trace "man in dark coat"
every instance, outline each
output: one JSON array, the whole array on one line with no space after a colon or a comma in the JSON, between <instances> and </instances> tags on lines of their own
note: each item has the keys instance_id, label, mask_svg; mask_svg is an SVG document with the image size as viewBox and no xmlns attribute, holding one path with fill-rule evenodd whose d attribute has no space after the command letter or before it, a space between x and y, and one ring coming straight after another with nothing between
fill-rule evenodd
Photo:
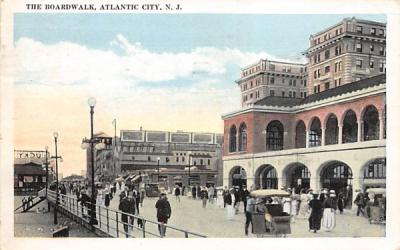
<instances>
[{"instance_id":1,"label":"man in dark coat","mask_svg":"<svg viewBox=\"0 0 400 250\"><path fill-rule=\"evenodd\" d=\"M107 208L109 207L111 199L112 199L111 193L107 190L105 196L105 201L104 203Z\"/></svg>"},{"instance_id":2,"label":"man in dark coat","mask_svg":"<svg viewBox=\"0 0 400 250\"><path fill-rule=\"evenodd\" d=\"M163 224L167 224L167 222L171 215L171 208L170 203L169 203L165 193L161 193L159 200L156 202L155 207L157 210L157 219L160 224L158 225L158 229L161 237L164 237L166 234L166 226Z\"/></svg>"},{"instance_id":3,"label":"man in dark coat","mask_svg":"<svg viewBox=\"0 0 400 250\"><path fill-rule=\"evenodd\" d=\"M121 215L121 220L123 223L124 230L126 234L126 238L128 238L128 225L130 225L132 229L132 226L134 221L134 217L127 214L135 215L135 209L136 205L135 204L135 200L131 192L129 195L123 198L120 203L119 206L119 211L120 209L123 213ZM130 219L130 220L127 219L131 218Z\"/></svg>"},{"instance_id":4,"label":"man in dark coat","mask_svg":"<svg viewBox=\"0 0 400 250\"><path fill-rule=\"evenodd\" d=\"M204 186L200 192L200 197L202 201L202 207L205 208L206 208L206 204L209 197L208 196L208 192Z\"/></svg>"},{"instance_id":5,"label":"man in dark coat","mask_svg":"<svg viewBox=\"0 0 400 250\"><path fill-rule=\"evenodd\" d=\"M85 217L89 215L89 210L87 214L84 213L85 207L88 208L89 206L90 198L87 194L85 189L81 190L81 194L77 201L79 202L80 200L81 204L81 212L83 217Z\"/></svg>"},{"instance_id":6,"label":"man in dark coat","mask_svg":"<svg viewBox=\"0 0 400 250\"><path fill-rule=\"evenodd\" d=\"M192 195L193 199L196 199L196 188L194 185L192 188Z\"/></svg>"},{"instance_id":7,"label":"man in dark coat","mask_svg":"<svg viewBox=\"0 0 400 250\"><path fill-rule=\"evenodd\" d=\"M365 216L364 208L365 206L365 197L362 191L363 190L359 190L359 193L357 195L355 200L354 201L354 202L357 206L357 214L355 215L359 216L360 212Z\"/></svg>"},{"instance_id":8,"label":"man in dark coat","mask_svg":"<svg viewBox=\"0 0 400 250\"><path fill-rule=\"evenodd\" d=\"M248 198L250 194L250 193L245 186L243 189L242 196L243 194L244 209L245 214L246 212L246 210Z\"/></svg>"},{"instance_id":9,"label":"man in dark coat","mask_svg":"<svg viewBox=\"0 0 400 250\"><path fill-rule=\"evenodd\" d=\"M224 203L224 209L226 206L226 202L227 204L226 200L229 194L229 191L226 186L225 186L222 194Z\"/></svg>"},{"instance_id":10,"label":"man in dark coat","mask_svg":"<svg viewBox=\"0 0 400 250\"><path fill-rule=\"evenodd\" d=\"M320 230L321 225L322 211L323 213L322 206L322 202L318 199L318 195L314 193L313 198L309 203L310 208L311 206L311 214L309 218L309 229L314 231L315 234L317 230Z\"/></svg>"}]
</instances>

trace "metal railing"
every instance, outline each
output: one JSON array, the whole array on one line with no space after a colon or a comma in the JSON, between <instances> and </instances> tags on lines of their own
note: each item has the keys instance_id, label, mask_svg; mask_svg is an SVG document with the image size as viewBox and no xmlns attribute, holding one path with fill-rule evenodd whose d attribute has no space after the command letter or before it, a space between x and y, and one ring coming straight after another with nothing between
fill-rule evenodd
<instances>
[{"instance_id":1,"label":"metal railing","mask_svg":"<svg viewBox=\"0 0 400 250\"><path fill-rule=\"evenodd\" d=\"M95 209L92 209L92 205L90 202L86 202L78 201L77 198L65 195L59 193L59 207L63 209L72 215L79 217L84 222L89 224L91 212L92 210L96 213L96 217L98 224L93 227L95 227L104 233L112 237L141 238L155 237L162 238L159 233L160 227L165 227L168 236L163 236L166 237L180 238L199 237L203 238L207 236L201 234L195 233L185 229L166 224L162 224L158 222L144 218L142 216L125 213L121 211L114 210L101 205L95 205ZM55 205L56 201L56 192L54 191L48 190L47 200ZM122 219L124 216L124 222Z\"/></svg>"}]
</instances>

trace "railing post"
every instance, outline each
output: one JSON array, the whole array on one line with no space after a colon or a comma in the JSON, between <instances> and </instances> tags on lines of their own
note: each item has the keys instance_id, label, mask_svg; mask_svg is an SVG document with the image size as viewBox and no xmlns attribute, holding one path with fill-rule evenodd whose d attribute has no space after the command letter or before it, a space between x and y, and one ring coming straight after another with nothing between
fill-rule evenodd
<instances>
[{"instance_id":1,"label":"railing post","mask_svg":"<svg viewBox=\"0 0 400 250\"><path fill-rule=\"evenodd\" d=\"M106 213L107 211L106 215L107 213L107 231L109 234L109 210L107 207Z\"/></svg>"},{"instance_id":2,"label":"railing post","mask_svg":"<svg viewBox=\"0 0 400 250\"><path fill-rule=\"evenodd\" d=\"M142 219L142 226L143 238L145 238L145 228L146 220Z\"/></svg>"},{"instance_id":3,"label":"railing post","mask_svg":"<svg viewBox=\"0 0 400 250\"><path fill-rule=\"evenodd\" d=\"M99 226L101 229L101 208L99 204L98 209L99 222Z\"/></svg>"},{"instance_id":4,"label":"railing post","mask_svg":"<svg viewBox=\"0 0 400 250\"><path fill-rule=\"evenodd\" d=\"M117 238L119 238L119 233L118 220L118 212L116 212L116 226L117 234Z\"/></svg>"}]
</instances>

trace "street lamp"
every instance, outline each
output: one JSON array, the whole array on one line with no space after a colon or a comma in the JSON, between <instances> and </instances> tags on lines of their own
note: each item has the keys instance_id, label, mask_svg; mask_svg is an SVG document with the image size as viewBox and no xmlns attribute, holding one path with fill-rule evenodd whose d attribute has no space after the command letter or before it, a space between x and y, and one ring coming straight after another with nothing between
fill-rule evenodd
<instances>
[{"instance_id":1,"label":"street lamp","mask_svg":"<svg viewBox=\"0 0 400 250\"><path fill-rule=\"evenodd\" d=\"M96 199L95 195L94 168L94 148L96 148L96 150L100 150L105 148L105 144L99 139L101 138L94 138L93 129L93 122L94 108L96 104L96 99L92 97L91 96L88 100L88 105L90 108L90 117L91 135L90 139L83 139L82 143L81 148L86 150L90 148L91 154L90 160L91 162L91 200L90 219L89 224L93 225L97 225L98 223L96 219L95 203Z\"/></svg>"},{"instance_id":2,"label":"street lamp","mask_svg":"<svg viewBox=\"0 0 400 250\"><path fill-rule=\"evenodd\" d=\"M188 171L188 187L190 187L190 178L191 176L190 175L191 161L192 156L193 155L189 154L189 158Z\"/></svg>"},{"instance_id":3,"label":"street lamp","mask_svg":"<svg viewBox=\"0 0 400 250\"><path fill-rule=\"evenodd\" d=\"M55 142L55 157L51 157L54 158L55 158L56 162L56 204L54 208L54 224L58 224L57 216L57 212L59 201L59 194L58 177L58 155L57 146L58 132L54 132L53 134Z\"/></svg>"},{"instance_id":4,"label":"street lamp","mask_svg":"<svg viewBox=\"0 0 400 250\"><path fill-rule=\"evenodd\" d=\"M159 184L159 169L160 157L157 157L157 181Z\"/></svg>"},{"instance_id":5,"label":"street lamp","mask_svg":"<svg viewBox=\"0 0 400 250\"><path fill-rule=\"evenodd\" d=\"M49 147L47 146L45 146L45 159L46 175L46 184L45 188L46 192L46 196L47 198L48 188L48 151Z\"/></svg>"}]
</instances>

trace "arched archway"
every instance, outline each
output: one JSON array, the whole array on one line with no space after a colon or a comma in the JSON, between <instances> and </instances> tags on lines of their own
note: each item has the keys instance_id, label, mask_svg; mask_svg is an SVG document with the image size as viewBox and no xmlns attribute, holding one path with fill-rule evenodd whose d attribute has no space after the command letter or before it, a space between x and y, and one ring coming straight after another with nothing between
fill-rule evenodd
<instances>
[{"instance_id":1,"label":"arched archway","mask_svg":"<svg viewBox=\"0 0 400 250\"><path fill-rule=\"evenodd\" d=\"M235 152L236 150L237 141L236 143L237 134L237 130L235 125L232 125L230 129L229 136L229 152Z\"/></svg>"},{"instance_id":2,"label":"arched archway","mask_svg":"<svg viewBox=\"0 0 400 250\"><path fill-rule=\"evenodd\" d=\"M378 140L379 138L379 114L377 109L372 105L370 105L366 107L364 112L363 113L363 140L365 141L374 140Z\"/></svg>"},{"instance_id":3,"label":"arched archway","mask_svg":"<svg viewBox=\"0 0 400 250\"><path fill-rule=\"evenodd\" d=\"M240 166L235 166L235 167L231 169L229 176L229 187L236 186L243 187L241 186L246 186L247 180L247 176L246 172L244 168Z\"/></svg>"},{"instance_id":4,"label":"arched archway","mask_svg":"<svg viewBox=\"0 0 400 250\"><path fill-rule=\"evenodd\" d=\"M369 161L362 169L363 173L362 172L363 179L363 188L364 190L368 188L379 187L386 187L386 158L380 158Z\"/></svg>"},{"instance_id":5,"label":"arched archway","mask_svg":"<svg viewBox=\"0 0 400 250\"><path fill-rule=\"evenodd\" d=\"M310 127L309 138L309 142L308 142L310 147L314 147L321 146L321 138L322 132L321 127L321 123L318 117L314 117L312 120Z\"/></svg>"},{"instance_id":6,"label":"arched archway","mask_svg":"<svg viewBox=\"0 0 400 250\"><path fill-rule=\"evenodd\" d=\"M301 120L297 122L295 134L295 147L298 148L305 148L306 146L306 128L305 123Z\"/></svg>"},{"instance_id":7,"label":"arched archway","mask_svg":"<svg viewBox=\"0 0 400 250\"><path fill-rule=\"evenodd\" d=\"M350 167L346 164L342 162L338 161L331 161L325 165L321 171L320 179L322 188L326 188L330 190L335 190L336 194L340 192L345 192L347 186L352 184L353 175Z\"/></svg>"},{"instance_id":8,"label":"arched archway","mask_svg":"<svg viewBox=\"0 0 400 250\"><path fill-rule=\"evenodd\" d=\"M296 162L296 163L289 164L284 170L284 174L286 181L286 185L284 185L288 188L294 188L296 193L300 193L301 188L302 189L309 189L310 187L310 179L311 175L308 168L303 164L301 163Z\"/></svg>"},{"instance_id":9,"label":"arched archway","mask_svg":"<svg viewBox=\"0 0 400 250\"><path fill-rule=\"evenodd\" d=\"M283 142L284 130L283 125L280 121L276 120L274 120L269 123L266 129L266 149L267 151L271 151L282 150L283 148Z\"/></svg>"},{"instance_id":10,"label":"arched archway","mask_svg":"<svg viewBox=\"0 0 400 250\"><path fill-rule=\"evenodd\" d=\"M256 189L277 189L278 187L278 183L277 172L275 168L271 165L261 165L257 170L255 174L255 185Z\"/></svg>"},{"instance_id":11,"label":"arched archway","mask_svg":"<svg viewBox=\"0 0 400 250\"><path fill-rule=\"evenodd\" d=\"M242 123L239 128L239 151L246 151L247 149L247 127L245 123Z\"/></svg>"},{"instance_id":12,"label":"arched archway","mask_svg":"<svg viewBox=\"0 0 400 250\"><path fill-rule=\"evenodd\" d=\"M357 138L358 128L357 118L355 112L352 110L348 110L345 115L343 120L342 139L342 143L346 143L357 142Z\"/></svg>"},{"instance_id":13,"label":"arched archway","mask_svg":"<svg viewBox=\"0 0 400 250\"><path fill-rule=\"evenodd\" d=\"M325 140L325 145L330 145L339 143L338 142L338 122L337 118L334 114L330 114L327 120L326 121Z\"/></svg>"}]
</instances>

